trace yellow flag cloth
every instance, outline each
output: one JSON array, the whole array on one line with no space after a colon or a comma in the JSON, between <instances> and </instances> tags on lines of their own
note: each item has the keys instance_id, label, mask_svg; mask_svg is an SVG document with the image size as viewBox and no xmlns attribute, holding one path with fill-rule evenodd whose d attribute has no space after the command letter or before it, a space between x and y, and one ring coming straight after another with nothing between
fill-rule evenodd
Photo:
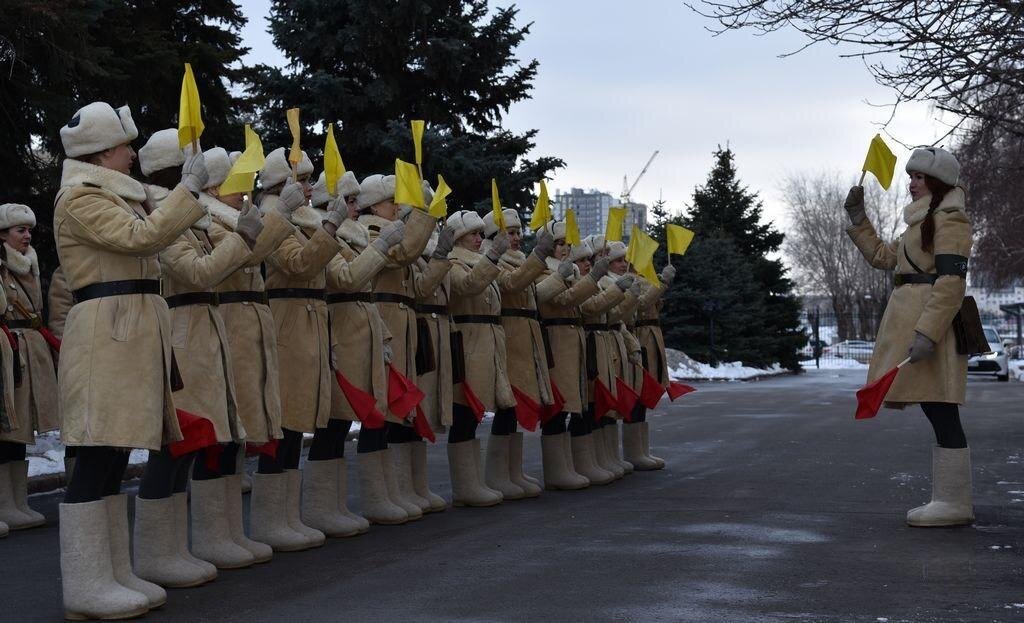
<instances>
[{"instance_id":1,"label":"yellow flag cloth","mask_svg":"<svg viewBox=\"0 0 1024 623\"><path fill-rule=\"evenodd\" d=\"M573 209L569 208L565 212L566 235L565 239L568 244L576 246L581 244L581 237L576 217Z\"/></svg>"},{"instance_id":2,"label":"yellow flag cloth","mask_svg":"<svg viewBox=\"0 0 1024 623\"><path fill-rule=\"evenodd\" d=\"M180 148L184 149L185 146L198 141L205 127L201 117L201 107L199 95L192 68L189 63L185 63L185 67L180 96L178 136Z\"/></svg>"},{"instance_id":3,"label":"yellow flag cloth","mask_svg":"<svg viewBox=\"0 0 1024 623\"><path fill-rule=\"evenodd\" d=\"M256 176L264 165L265 159L263 147L259 137L247 123L245 129L245 149L232 166L225 180L221 185L218 192L222 195L251 192L253 190Z\"/></svg>"},{"instance_id":4,"label":"yellow flag cloth","mask_svg":"<svg viewBox=\"0 0 1024 623\"><path fill-rule=\"evenodd\" d=\"M609 210L605 238L606 242L615 241L622 241L623 235L623 231L626 215L626 207L610 207Z\"/></svg>"},{"instance_id":5,"label":"yellow flag cloth","mask_svg":"<svg viewBox=\"0 0 1024 623\"><path fill-rule=\"evenodd\" d=\"M503 215L501 202L498 191L496 180L492 177L492 186L491 190L492 198L492 209L494 216L494 220L499 230L504 230L506 226Z\"/></svg>"},{"instance_id":6,"label":"yellow flag cloth","mask_svg":"<svg viewBox=\"0 0 1024 623\"><path fill-rule=\"evenodd\" d=\"M396 159L395 164L396 187L395 194L395 203L412 206L422 209L426 208L422 185L416 165Z\"/></svg>"},{"instance_id":7,"label":"yellow flag cloth","mask_svg":"<svg viewBox=\"0 0 1024 623\"><path fill-rule=\"evenodd\" d=\"M642 231L635 225L632 229L630 241L626 256L627 261L633 266L637 273L649 282L655 285L659 284L658 276L654 268L653 257L659 245L658 242Z\"/></svg>"},{"instance_id":8,"label":"yellow flag cloth","mask_svg":"<svg viewBox=\"0 0 1024 623\"><path fill-rule=\"evenodd\" d=\"M288 159L291 164L299 164L302 160L302 156L300 142L300 133L299 108L293 108L287 110L286 114L289 128L292 138L292 144Z\"/></svg>"},{"instance_id":9,"label":"yellow flag cloth","mask_svg":"<svg viewBox=\"0 0 1024 623\"><path fill-rule=\"evenodd\" d=\"M439 173L438 178L438 183L429 207L428 213L436 218L443 218L447 216L448 208L446 201L446 197L453 191L447 184L443 177Z\"/></svg>"},{"instance_id":10,"label":"yellow flag cloth","mask_svg":"<svg viewBox=\"0 0 1024 623\"><path fill-rule=\"evenodd\" d=\"M540 184L540 189L537 202L534 209L529 225L533 231L537 231L545 225L552 217L548 192L545 181L541 179Z\"/></svg>"},{"instance_id":11,"label":"yellow flag cloth","mask_svg":"<svg viewBox=\"0 0 1024 623\"><path fill-rule=\"evenodd\" d=\"M888 190L893 179L897 159L880 136L878 134L871 140L862 171L872 173L878 180L883 189Z\"/></svg>"},{"instance_id":12,"label":"yellow flag cloth","mask_svg":"<svg viewBox=\"0 0 1024 623\"><path fill-rule=\"evenodd\" d=\"M422 155L422 139L424 131L425 123L423 120L411 120L411 128L415 151L415 161L417 165L421 165L423 160Z\"/></svg>"},{"instance_id":13,"label":"yellow flag cloth","mask_svg":"<svg viewBox=\"0 0 1024 623\"><path fill-rule=\"evenodd\" d=\"M344 174L346 170L334 135L333 127L333 123L329 123L324 155L324 169L328 193L332 196L336 194L337 183Z\"/></svg>"},{"instance_id":14,"label":"yellow flag cloth","mask_svg":"<svg viewBox=\"0 0 1024 623\"><path fill-rule=\"evenodd\" d=\"M694 237L694 232L684 227L678 225L668 224L666 227L666 233L668 253L671 254L684 255L692 241Z\"/></svg>"}]
</instances>

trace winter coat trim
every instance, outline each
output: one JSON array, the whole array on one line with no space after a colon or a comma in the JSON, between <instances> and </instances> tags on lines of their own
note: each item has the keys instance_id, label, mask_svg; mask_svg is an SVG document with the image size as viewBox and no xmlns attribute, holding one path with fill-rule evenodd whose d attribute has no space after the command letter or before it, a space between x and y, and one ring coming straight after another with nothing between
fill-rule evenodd
<instances>
[{"instance_id":1,"label":"winter coat trim","mask_svg":"<svg viewBox=\"0 0 1024 623\"><path fill-rule=\"evenodd\" d=\"M142 202L148 197L143 184L127 175L108 168L69 158L64 161L61 178L61 188L82 185L92 185L102 188L127 200Z\"/></svg>"},{"instance_id":2,"label":"winter coat trim","mask_svg":"<svg viewBox=\"0 0 1024 623\"><path fill-rule=\"evenodd\" d=\"M4 247L6 251L6 260L5 264L9 270L20 276L25 276L31 273L33 276L38 277L40 273L37 253L33 247L28 247L28 252L23 254L4 241Z\"/></svg>"}]
</instances>

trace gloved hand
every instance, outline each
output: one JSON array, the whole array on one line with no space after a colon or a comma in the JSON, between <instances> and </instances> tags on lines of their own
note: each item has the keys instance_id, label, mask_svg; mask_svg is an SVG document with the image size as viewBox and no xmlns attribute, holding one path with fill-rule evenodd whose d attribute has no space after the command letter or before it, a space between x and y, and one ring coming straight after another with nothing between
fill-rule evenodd
<instances>
[{"instance_id":1,"label":"gloved hand","mask_svg":"<svg viewBox=\"0 0 1024 623\"><path fill-rule=\"evenodd\" d=\"M337 230L348 216L347 204L345 202L344 197L339 196L329 202L322 223L329 234L335 235Z\"/></svg>"},{"instance_id":2,"label":"gloved hand","mask_svg":"<svg viewBox=\"0 0 1024 623\"><path fill-rule=\"evenodd\" d=\"M575 266L573 262L567 260L560 263L557 269L558 273L563 280L566 280L572 277L575 273Z\"/></svg>"},{"instance_id":3,"label":"gloved hand","mask_svg":"<svg viewBox=\"0 0 1024 623\"><path fill-rule=\"evenodd\" d=\"M547 228L544 228L539 231L533 252L542 262L546 260L546 258L550 257L554 250L555 244L554 238Z\"/></svg>"},{"instance_id":4,"label":"gloved hand","mask_svg":"<svg viewBox=\"0 0 1024 623\"><path fill-rule=\"evenodd\" d=\"M278 209L281 215L290 220L291 215L299 208L307 203L301 184L293 180L289 179L285 184L279 196L279 202Z\"/></svg>"},{"instance_id":5,"label":"gloved hand","mask_svg":"<svg viewBox=\"0 0 1024 623\"><path fill-rule=\"evenodd\" d=\"M848 193L844 206L853 225L857 226L862 224L867 220L864 202L864 190L863 186L853 186Z\"/></svg>"},{"instance_id":6,"label":"gloved hand","mask_svg":"<svg viewBox=\"0 0 1024 623\"><path fill-rule=\"evenodd\" d=\"M453 229L444 224L438 236L435 248L432 254L432 259L446 260L454 247L455 238Z\"/></svg>"},{"instance_id":7,"label":"gloved hand","mask_svg":"<svg viewBox=\"0 0 1024 623\"><path fill-rule=\"evenodd\" d=\"M394 353L392 348L389 342L384 342L382 352L383 350L383 357L385 365L390 364L394 357Z\"/></svg>"},{"instance_id":8,"label":"gloved hand","mask_svg":"<svg viewBox=\"0 0 1024 623\"><path fill-rule=\"evenodd\" d=\"M631 288L634 283L635 279L632 275L627 274L621 276L617 278L615 284L620 290L620 291L625 292Z\"/></svg>"},{"instance_id":9,"label":"gloved hand","mask_svg":"<svg viewBox=\"0 0 1024 623\"><path fill-rule=\"evenodd\" d=\"M510 241L506 232L502 231L495 236L490 247L485 254L488 259L489 259L496 264L501 257L510 247Z\"/></svg>"},{"instance_id":10,"label":"gloved hand","mask_svg":"<svg viewBox=\"0 0 1024 623\"><path fill-rule=\"evenodd\" d=\"M609 269L609 260L605 257L596 261L593 265L589 273L589 274L596 282L607 274Z\"/></svg>"},{"instance_id":11,"label":"gloved hand","mask_svg":"<svg viewBox=\"0 0 1024 623\"><path fill-rule=\"evenodd\" d=\"M202 190L206 187L209 177L203 152L197 150L194 154L189 150L182 168L181 183L191 192L197 195Z\"/></svg>"},{"instance_id":12,"label":"gloved hand","mask_svg":"<svg viewBox=\"0 0 1024 623\"><path fill-rule=\"evenodd\" d=\"M264 227L259 210L252 205L247 198L239 216L235 230L245 241L250 250L254 248L256 241Z\"/></svg>"},{"instance_id":13,"label":"gloved hand","mask_svg":"<svg viewBox=\"0 0 1024 623\"><path fill-rule=\"evenodd\" d=\"M666 285L670 285L673 281L676 275L676 270L671 264L667 264L663 269L660 276L661 281Z\"/></svg>"},{"instance_id":14,"label":"gloved hand","mask_svg":"<svg viewBox=\"0 0 1024 623\"><path fill-rule=\"evenodd\" d=\"M639 279L634 279L634 283L629 287L629 293L635 297L639 297L641 293L642 285Z\"/></svg>"},{"instance_id":15,"label":"gloved hand","mask_svg":"<svg viewBox=\"0 0 1024 623\"><path fill-rule=\"evenodd\" d=\"M413 208L407 205L399 205L397 212L397 216L398 220L406 221L412 212Z\"/></svg>"},{"instance_id":16,"label":"gloved hand","mask_svg":"<svg viewBox=\"0 0 1024 623\"><path fill-rule=\"evenodd\" d=\"M390 249L398 244L402 241L404 235L405 223L401 221L393 221L382 227L377 237L370 245L374 247L383 254L387 254Z\"/></svg>"},{"instance_id":17,"label":"gloved hand","mask_svg":"<svg viewBox=\"0 0 1024 623\"><path fill-rule=\"evenodd\" d=\"M915 332L914 340L908 352L910 359L910 363L916 363L928 358L934 354L935 348L935 343L929 338L918 332Z\"/></svg>"}]
</instances>

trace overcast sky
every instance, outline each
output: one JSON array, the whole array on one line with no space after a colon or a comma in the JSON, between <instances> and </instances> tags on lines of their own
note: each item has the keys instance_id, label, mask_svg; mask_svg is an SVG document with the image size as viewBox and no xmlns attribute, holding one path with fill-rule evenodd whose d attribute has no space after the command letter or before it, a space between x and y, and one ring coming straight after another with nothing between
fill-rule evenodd
<instances>
[{"instance_id":1,"label":"overcast sky","mask_svg":"<svg viewBox=\"0 0 1024 623\"><path fill-rule=\"evenodd\" d=\"M520 59L541 61L532 99L512 106L505 123L513 130L539 128L536 155L560 155L568 165L555 173L549 189L598 188L619 196L624 174L633 180L655 148L661 152L633 194L633 199L650 204L661 194L674 212L690 202L694 185L706 179L715 146L729 144L735 151L741 179L764 198L769 219L782 217L778 188L787 173L829 170L848 172L851 178L858 173L869 141L890 112L870 105L891 102L891 92L875 84L861 60L840 58L837 47L817 47L788 58L777 57L798 47L804 40L792 31L759 38L747 30L714 37L705 28L711 24L677 0L612 1L608 0L518 0L520 24L532 23L531 31L519 51ZM270 0L240 0L249 23L244 32L245 44L253 48L246 62L284 63L266 31ZM888 131L910 145L931 143L947 131L925 104L903 107ZM888 141L899 159L898 173L909 154L898 144Z\"/></svg>"}]
</instances>

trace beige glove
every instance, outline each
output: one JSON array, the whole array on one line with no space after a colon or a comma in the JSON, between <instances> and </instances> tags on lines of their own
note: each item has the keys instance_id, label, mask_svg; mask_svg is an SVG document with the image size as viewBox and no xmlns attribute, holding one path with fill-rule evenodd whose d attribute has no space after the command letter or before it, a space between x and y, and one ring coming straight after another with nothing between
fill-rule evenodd
<instances>
[{"instance_id":1,"label":"beige glove","mask_svg":"<svg viewBox=\"0 0 1024 623\"><path fill-rule=\"evenodd\" d=\"M189 150L182 168L181 183L187 189L194 194L198 195L199 192L205 188L209 180L209 176L206 165L204 153L198 150L194 153Z\"/></svg>"},{"instance_id":2,"label":"beige glove","mask_svg":"<svg viewBox=\"0 0 1024 623\"><path fill-rule=\"evenodd\" d=\"M392 221L381 229L376 239L370 244L383 254L387 254L390 249L398 244L402 241L404 235L405 223L401 221Z\"/></svg>"},{"instance_id":3,"label":"beige glove","mask_svg":"<svg viewBox=\"0 0 1024 623\"><path fill-rule=\"evenodd\" d=\"M301 185L296 181L289 179L285 184L279 196L279 202L278 209L281 215L290 220L292 214L302 206L306 204L306 199Z\"/></svg>"},{"instance_id":4,"label":"beige glove","mask_svg":"<svg viewBox=\"0 0 1024 623\"><path fill-rule=\"evenodd\" d=\"M594 263L588 276L594 279L594 281L598 281L608 273L609 267L609 261L605 256Z\"/></svg>"},{"instance_id":5,"label":"beige glove","mask_svg":"<svg viewBox=\"0 0 1024 623\"><path fill-rule=\"evenodd\" d=\"M253 207L251 203L247 198L238 219L235 231L244 239L250 250L254 248L257 240L264 227L259 210Z\"/></svg>"},{"instance_id":6,"label":"beige glove","mask_svg":"<svg viewBox=\"0 0 1024 623\"><path fill-rule=\"evenodd\" d=\"M845 201L844 206L853 225L858 226L862 224L867 220L864 202L864 190L863 186L852 186Z\"/></svg>"},{"instance_id":7,"label":"beige glove","mask_svg":"<svg viewBox=\"0 0 1024 623\"><path fill-rule=\"evenodd\" d=\"M633 286L635 279L632 275L625 274L616 279L615 285L623 292L627 291Z\"/></svg>"},{"instance_id":8,"label":"beige glove","mask_svg":"<svg viewBox=\"0 0 1024 623\"><path fill-rule=\"evenodd\" d=\"M497 234L493 240L492 244L485 254L488 259L495 263L497 263L501 257L510 247L510 242L507 233L503 231Z\"/></svg>"}]
</instances>

